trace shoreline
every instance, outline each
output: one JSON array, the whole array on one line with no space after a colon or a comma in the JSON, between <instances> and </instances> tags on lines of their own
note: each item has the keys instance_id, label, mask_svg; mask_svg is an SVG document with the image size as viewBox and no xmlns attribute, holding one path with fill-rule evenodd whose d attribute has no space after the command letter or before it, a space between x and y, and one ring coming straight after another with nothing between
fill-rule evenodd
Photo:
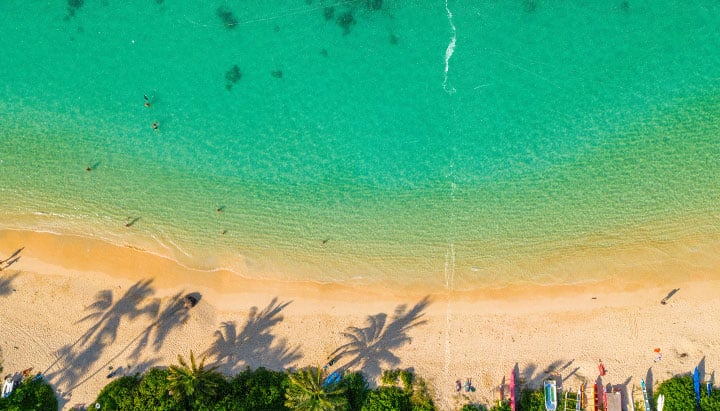
<instances>
[{"instance_id":1,"label":"shoreline","mask_svg":"<svg viewBox=\"0 0 720 411\"><path fill-rule=\"evenodd\" d=\"M4 259L23 246L16 263L0 272L0 316L5 323L0 329L0 342L6 373L30 368L44 372L53 386L60 390L64 409L79 403L90 403L109 380L104 378L108 365L140 372L152 365L172 365L178 355L212 353L219 335L227 336L228 327L250 339L236 347L237 362L228 372L244 367L294 368L324 363L330 353L347 342L348 326L368 330L370 317L386 318L386 326L372 344L378 351L378 358L355 359L356 368L366 372L373 384L379 369L412 367L427 381L439 409L453 409L467 399L488 404L498 395L498 387L516 363L526 384L536 384L550 367L561 373L565 386L576 387L581 378L593 379L597 372L597 359L602 359L609 372L607 382L639 386L639 381L651 368L655 383L673 374L690 371L703 355L707 370L720 370L720 362L711 356L718 348L712 314L720 309L720 274L702 272L671 283L625 284L609 281L587 285L545 286L517 286L468 292L384 289L333 284L246 279L228 271L202 272L178 266L175 262L128 247L120 247L78 237L0 229L0 257ZM201 302L188 315L162 332L151 327L155 317L142 310L152 305L161 312L186 293L198 293ZM103 290L113 298L103 316L90 318ZM472 378L476 393L455 393L454 380ZM661 347L665 355L661 363L653 363L654 347ZM116 320L112 338L103 333L111 317ZM680 288L663 306L660 302L671 290ZM135 345L141 335L149 336L145 345ZM336 365L342 367L354 358L341 358ZM139 310L137 316L122 303Z\"/></svg>"},{"instance_id":2,"label":"shoreline","mask_svg":"<svg viewBox=\"0 0 720 411\"><path fill-rule=\"evenodd\" d=\"M681 273L684 281L700 281L717 277L716 267L720 266L720 239L712 233L680 235L672 241L648 238L640 244L619 242L610 237L606 242L594 237L587 238L592 246L583 245L577 239L552 251L527 255L515 254L500 262L499 257L480 266L456 263L454 256L445 255L444 268L441 261L432 261L432 277L425 273L415 276L408 267L389 270L378 255L360 263L339 259L328 265L307 259L305 255L289 256L279 252L267 252L263 261L254 261L252 256L221 250L218 256L206 251L197 255L173 248L170 240L163 241L143 233L112 233L109 238L99 238L72 230L68 232L54 229L33 230L11 227L0 227L0 236L18 244L30 241L37 242L43 255L74 263L78 269L83 267L70 254L84 254L92 260L92 255L85 250L98 250L129 259L138 258L171 271L182 273L187 281L194 276L219 277L231 282L263 281L297 285L302 284L308 289L333 286L349 289L370 289L395 293L399 290L415 295L451 293L456 296L507 298L508 293L522 295L538 289L606 289L609 282L624 289L639 289L653 283L678 281ZM124 275L128 266L104 264L102 270ZM353 272L337 271L334 265L342 261L352 267L359 275L348 276ZM382 270L365 276L362 269L371 268L378 263ZM67 250L63 255L58 254L58 250Z\"/></svg>"}]
</instances>

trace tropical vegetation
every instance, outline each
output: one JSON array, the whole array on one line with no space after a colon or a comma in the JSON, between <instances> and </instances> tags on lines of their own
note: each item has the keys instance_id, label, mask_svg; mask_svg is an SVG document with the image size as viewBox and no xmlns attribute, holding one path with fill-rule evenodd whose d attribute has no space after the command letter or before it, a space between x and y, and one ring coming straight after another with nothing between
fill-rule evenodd
<instances>
[{"instance_id":1,"label":"tropical vegetation","mask_svg":"<svg viewBox=\"0 0 720 411\"><path fill-rule=\"evenodd\" d=\"M169 392L184 409L200 409L215 398L219 390L227 385L225 378L220 374L215 371L217 367L205 368L204 365L205 358L201 359L200 363L197 365L192 350L190 353L190 363L187 363L183 357L178 354L178 364L170 366L167 377L169 388Z\"/></svg>"},{"instance_id":2,"label":"tropical vegetation","mask_svg":"<svg viewBox=\"0 0 720 411\"><path fill-rule=\"evenodd\" d=\"M56 411L58 408L58 401L52 388L49 384L42 379L31 376L21 381L8 398L0 398L0 410L17 411L25 411L29 410L42 411Z\"/></svg>"},{"instance_id":3,"label":"tropical vegetation","mask_svg":"<svg viewBox=\"0 0 720 411\"><path fill-rule=\"evenodd\" d=\"M669 411L691 411L695 410L704 411L720 411L720 391L716 389L712 389L709 395L704 384L700 390L700 400L698 404L695 394L693 380L692 376L688 374L674 377L660 383L654 394L655 402L661 393L665 398L665 403L664 410Z\"/></svg>"},{"instance_id":4,"label":"tropical vegetation","mask_svg":"<svg viewBox=\"0 0 720 411\"><path fill-rule=\"evenodd\" d=\"M290 382L286 392L286 399L285 406L292 410L305 411L326 411L345 410L348 405L348 401L344 394L344 389L338 382L324 383L325 378L320 367L309 367L290 374Z\"/></svg>"},{"instance_id":5,"label":"tropical vegetation","mask_svg":"<svg viewBox=\"0 0 720 411\"><path fill-rule=\"evenodd\" d=\"M361 372L344 372L340 380L329 384L325 383L328 372L318 366L292 371L275 371L264 368L245 369L229 379L212 367L205 367L204 359L197 361L192 351L187 360L179 355L177 363L167 368L153 368L142 374L129 375L115 379L103 388L90 408L95 408L96 404L103 410L145 411L150 410L183 411L187 410L212 411L430 411L436 410L425 382L410 370L395 369L382 371L381 386L371 389ZM720 411L720 389L709 392L702 386L700 401L696 402L692 377L688 375L678 375L657 385L654 394L654 401L661 393L665 398L665 411ZM52 387L41 378L31 376L24 379L7 398L0 398L0 411L57 410L58 402ZM544 411L543 391L521 389L518 396L517 409L521 411ZM470 403L459 406L460 411L510 411L509 403L505 401L489 407L484 404ZM569 407L574 409L574 403L569 401Z\"/></svg>"}]
</instances>

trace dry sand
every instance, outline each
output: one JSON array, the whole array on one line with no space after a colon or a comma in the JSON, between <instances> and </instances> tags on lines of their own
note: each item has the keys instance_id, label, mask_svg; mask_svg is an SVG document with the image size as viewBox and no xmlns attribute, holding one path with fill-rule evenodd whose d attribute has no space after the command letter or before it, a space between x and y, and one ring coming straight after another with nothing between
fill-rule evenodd
<instances>
[{"instance_id":1,"label":"dry sand","mask_svg":"<svg viewBox=\"0 0 720 411\"><path fill-rule=\"evenodd\" d=\"M224 271L202 272L181 267L173 261L135 249L72 236L6 230L0 232L0 260L19 250L17 261L0 272L0 346L5 374L32 368L43 373L58 391L63 408L91 403L105 384L111 367L121 375L175 362L178 354L188 357L189 352L208 355L208 363L219 362L225 372L233 373L247 366L281 369L324 364L331 353L352 340L345 333L354 334L361 343L353 345L334 365L363 371L374 379L382 369L411 367L426 379L440 409L452 410L469 401L488 404L499 398L499 388L516 365L525 384L536 386L552 372L561 377L563 387L576 389L583 380L595 381L600 358L608 371L602 382L623 386L639 400L640 377L654 384L673 375L691 371L698 363L708 374L718 368L718 323L714 315L720 311L720 274L708 271L675 275L673 284L644 284L604 283L557 287L530 286L465 293L444 291L428 295L418 291L358 289L333 285L249 280ZM194 292L201 300L193 309L177 310L182 296ZM455 393L455 381L471 379L476 391ZM662 348L662 361L654 362L654 348ZM679 289L664 305L659 303L672 289ZM658 269L673 270L679 267L671 264Z\"/></svg>"}]
</instances>

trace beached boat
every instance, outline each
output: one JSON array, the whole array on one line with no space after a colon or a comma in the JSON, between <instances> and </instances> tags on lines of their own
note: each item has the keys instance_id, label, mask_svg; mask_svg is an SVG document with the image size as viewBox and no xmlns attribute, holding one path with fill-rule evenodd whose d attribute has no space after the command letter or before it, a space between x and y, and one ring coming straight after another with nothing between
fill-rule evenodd
<instances>
[{"instance_id":1,"label":"beached boat","mask_svg":"<svg viewBox=\"0 0 720 411\"><path fill-rule=\"evenodd\" d=\"M657 403L657 411L663 411L664 406L664 402L665 398L663 394L661 394L658 396Z\"/></svg>"},{"instance_id":2,"label":"beached boat","mask_svg":"<svg viewBox=\"0 0 720 411\"><path fill-rule=\"evenodd\" d=\"M641 387L643 395L645 408L646 411L652 411L651 405L649 400L646 386L645 381L644 379L641 379Z\"/></svg>"},{"instance_id":3,"label":"beached boat","mask_svg":"<svg viewBox=\"0 0 720 411\"><path fill-rule=\"evenodd\" d=\"M614 390L610 391L605 391L603 394L603 400L605 411L622 411L622 396L620 390Z\"/></svg>"},{"instance_id":4,"label":"beached boat","mask_svg":"<svg viewBox=\"0 0 720 411\"><path fill-rule=\"evenodd\" d=\"M696 366L693 373L693 381L695 396L696 402L699 406L700 402L700 379L699 370Z\"/></svg>"},{"instance_id":5,"label":"beached boat","mask_svg":"<svg viewBox=\"0 0 720 411\"><path fill-rule=\"evenodd\" d=\"M545 407L547 411L557 411L557 392L556 381L553 379L549 379L544 381L544 393Z\"/></svg>"},{"instance_id":6,"label":"beached boat","mask_svg":"<svg viewBox=\"0 0 720 411\"><path fill-rule=\"evenodd\" d=\"M599 407L599 400L598 385L596 382L593 386L593 411L598 411Z\"/></svg>"},{"instance_id":7,"label":"beached boat","mask_svg":"<svg viewBox=\"0 0 720 411\"><path fill-rule=\"evenodd\" d=\"M583 383L578 389L576 396L576 411L580 411L584 409L584 394L585 384Z\"/></svg>"},{"instance_id":8,"label":"beached boat","mask_svg":"<svg viewBox=\"0 0 720 411\"><path fill-rule=\"evenodd\" d=\"M511 411L516 411L516 402L515 391L516 390L515 383L515 372L514 367L511 371L510 378L510 405Z\"/></svg>"}]
</instances>

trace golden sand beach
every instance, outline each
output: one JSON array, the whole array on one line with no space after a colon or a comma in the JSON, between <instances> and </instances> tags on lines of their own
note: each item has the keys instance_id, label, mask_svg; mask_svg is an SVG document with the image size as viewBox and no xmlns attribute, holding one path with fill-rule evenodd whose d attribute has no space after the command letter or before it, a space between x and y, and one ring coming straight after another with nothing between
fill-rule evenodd
<instances>
[{"instance_id":1,"label":"golden sand beach","mask_svg":"<svg viewBox=\"0 0 720 411\"><path fill-rule=\"evenodd\" d=\"M233 373L247 366L281 369L325 364L332 353L350 341L349 334L373 335L334 364L365 372L371 381L379 379L380 369L412 367L428 384L440 409L452 410L469 401L488 403L499 399L501 385L508 381L510 371L515 365L524 384L535 387L552 372L561 377L563 387L577 388L582 381L595 381L600 358L608 371L602 382L639 390L640 377L653 384L679 373L689 372L702 360L707 373L720 369L717 314L720 310L720 274L705 267L719 254L720 244L708 242L703 250L704 262L694 268L691 256L671 256L650 266L628 260L627 271L649 270L659 278L677 278L672 283L608 281L590 284L547 287L532 285L468 292L354 288L348 286L247 279L225 271L202 272L184 267L171 260L128 246L119 246L81 237L24 231L0 230L0 260L15 254L16 261L0 271L0 346L6 374L30 368L43 373L57 391L64 409L91 403L108 380L111 367L120 375L174 363L178 354L202 353L223 372ZM477 391L456 393L454 381L471 379ZM191 293L200 299L190 310L178 309L182 297ZM662 349L662 361L655 362L655 348ZM631 259L633 252L623 251Z\"/></svg>"}]
</instances>

